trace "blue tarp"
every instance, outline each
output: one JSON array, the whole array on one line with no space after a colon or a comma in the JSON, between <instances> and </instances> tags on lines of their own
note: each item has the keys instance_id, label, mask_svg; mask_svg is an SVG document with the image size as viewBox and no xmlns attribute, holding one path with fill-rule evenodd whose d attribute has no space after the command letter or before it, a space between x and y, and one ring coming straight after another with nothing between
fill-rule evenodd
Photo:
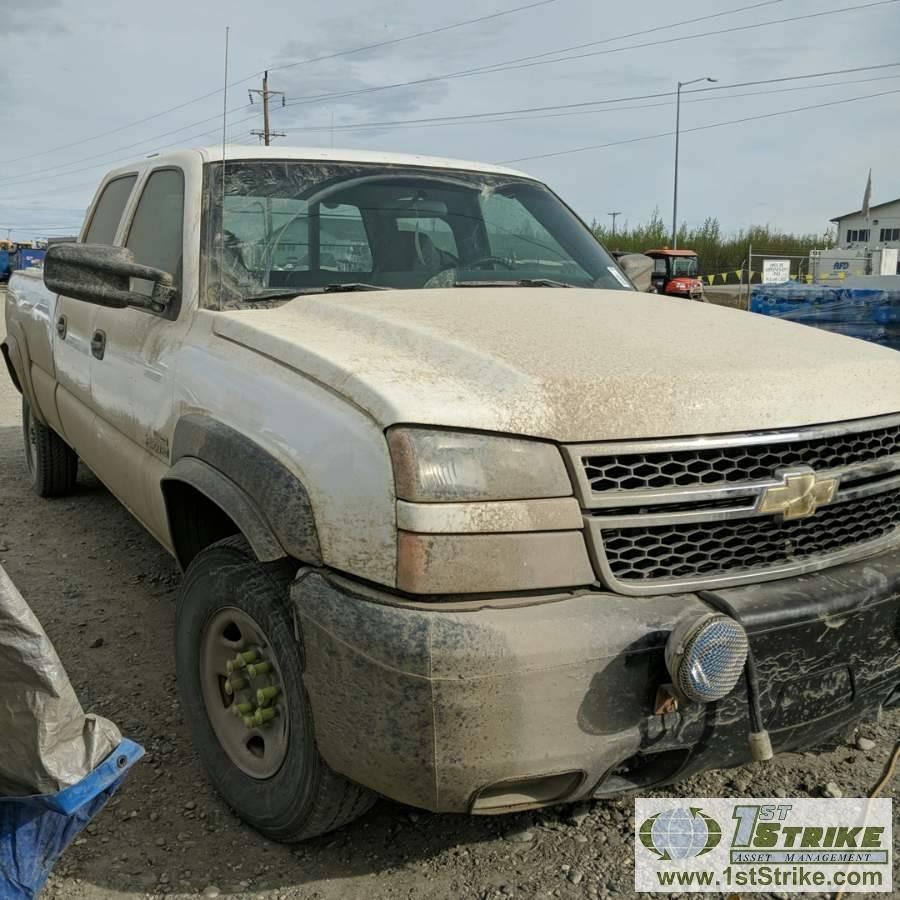
<instances>
[{"instance_id":1,"label":"blue tarp","mask_svg":"<svg viewBox=\"0 0 900 900\"><path fill-rule=\"evenodd\" d=\"M80 782L54 794L17 797L0 797L0 897L4 900L31 900L38 895L56 862L67 846L102 809L119 786L128 770L144 753L142 747L124 738L111 755Z\"/></svg>"},{"instance_id":2,"label":"blue tarp","mask_svg":"<svg viewBox=\"0 0 900 900\"><path fill-rule=\"evenodd\" d=\"M876 289L853 286L846 287L789 282L784 284L754 286L751 298L750 311L801 323L847 335L900 350L900 289Z\"/></svg>"}]
</instances>

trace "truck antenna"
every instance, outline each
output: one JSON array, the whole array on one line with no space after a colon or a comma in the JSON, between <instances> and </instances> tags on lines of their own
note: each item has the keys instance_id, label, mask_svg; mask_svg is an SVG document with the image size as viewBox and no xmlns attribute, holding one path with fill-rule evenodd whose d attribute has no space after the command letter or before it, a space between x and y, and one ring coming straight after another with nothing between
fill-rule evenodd
<instances>
[{"instance_id":1,"label":"truck antenna","mask_svg":"<svg viewBox=\"0 0 900 900\"><path fill-rule=\"evenodd\" d=\"M217 307L221 305L224 283L224 217L226 186L225 174L226 160L226 139L227 117L229 37L230 27L226 25L225 32L224 60L223 112L222 131L221 191L220 195L219 234L219 287L216 303Z\"/></svg>"}]
</instances>

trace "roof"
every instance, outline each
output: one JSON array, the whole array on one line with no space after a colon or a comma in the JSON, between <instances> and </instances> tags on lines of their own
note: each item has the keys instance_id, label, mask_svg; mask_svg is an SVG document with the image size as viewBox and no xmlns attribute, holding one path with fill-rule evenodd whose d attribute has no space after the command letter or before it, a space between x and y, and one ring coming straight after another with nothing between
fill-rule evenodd
<instances>
[{"instance_id":1,"label":"roof","mask_svg":"<svg viewBox=\"0 0 900 900\"><path fill-rule=\"evenodd\" d=\"M241 145L226 145L225 150L226 161L260 159L284 160L325 161L398 165L469 171L525 177L530 177L519 171L484 163L412 154L404 154L382 151L312 147ZM204 162L217 162L222 160L223 147L220 145L172 151L151 157L154 164L170 162L184 158L186 153L198 153ZM135 162L143 165L147 163L146 158ZM133 168L135 163L118 169Z\"/></svg>"},{"instance_id":2,"label":"roof","mask_svg":"<svg viewBox=\"0 0 900 900\"><path fill-rule=\"evenodd\" d=\"M831 222L837 222L846 218L857 216L861 216L863 214L861 209L859 210L835 217L829 220ZM870 211L878 209L895 204L900 203L900 197L894 200L870 206Z\"/></svg>"},{"instance_id":3,"label":"roof","mask_svg":"<svg viewBox=\"0 0 900 900\"><path fill-rule=\"evenodd\" d=\"M688 249L682 249L660 248L645 251L644 255L652 256L653 255L679 257L696 257L697 255L696 251Z\"/></svg>"}]
</instances>

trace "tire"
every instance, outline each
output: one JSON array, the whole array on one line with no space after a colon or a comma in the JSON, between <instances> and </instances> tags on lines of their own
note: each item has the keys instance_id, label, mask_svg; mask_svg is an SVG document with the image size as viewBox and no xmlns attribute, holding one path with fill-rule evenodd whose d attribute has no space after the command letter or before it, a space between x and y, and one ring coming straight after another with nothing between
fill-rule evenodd
<instances>
[{"instance_id":1,"label":"tire","mask_svg":"<svg viewBox=\"0 0 900 900\"><path fill-rule=\"evenodd\" d=\"M176 615L176 664L179 695L195 748L218 792L242 819L272 840L286 843L302 841L341 827L367 811L375 801L375 795L343 778L328 767L317 750L311 709L303 683L303 648L296 636L289 604L289 587L297 569L295 562L260 563L242 536L223 539L200 552L188 567L181 590ZM274 668L267 676L234 673L250 684L232 698L226 693L225 672L219 673L218 659L224 648L235 656L247 646L260 648L258 656ZM253 697L260 681L280 687L274 721L252 728L241 716L224 714L220 707ZM235 726L245 727L236 738Z\"/></svg>"},{"instance_id":2,"label":"tire","mask_svg":"<svg viewBox=\"0 0 900 900\"><path fill-rule=\"evenodd\" d=\"M22 405L22 422L26 465L32 489L38 496L45 498L63 496L71 492L75 485L77 477L78 458L74 451L50 428L34 419L27 401L23 396Z\"/></svg>"}]
</instances>

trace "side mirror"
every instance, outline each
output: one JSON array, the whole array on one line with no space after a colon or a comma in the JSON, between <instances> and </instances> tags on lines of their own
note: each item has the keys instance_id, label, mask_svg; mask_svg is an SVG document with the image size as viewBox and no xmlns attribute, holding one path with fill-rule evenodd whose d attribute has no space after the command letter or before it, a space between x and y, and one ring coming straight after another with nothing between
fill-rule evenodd
<instances>
[{"instance_id":1,"label":"side mirror","mask_svg":"<svg viewBox=\"0 0 900 900\"><path fill-rule=\"evenodd\" d=\"M44 261L43 278L46 287L53 293L107 307L122 308L132 306L161 312L171 303L177 292L172 274L136 263L133 252L125 248L97 244L61 243L49 247Z\"/></svg>"},{"instance_id":2,"label":"side mirror","mask_svg":"<svg viewBox=\"0 0 900 900\"><path fill-rule=\"evenodd\" d=\"M642 254L630 253L619 257L617 261L624 272L631 280L639 291L646 292L650 291L652 287L652 274L654 263L651 258Z\"/></svg>"}]
</instances>

